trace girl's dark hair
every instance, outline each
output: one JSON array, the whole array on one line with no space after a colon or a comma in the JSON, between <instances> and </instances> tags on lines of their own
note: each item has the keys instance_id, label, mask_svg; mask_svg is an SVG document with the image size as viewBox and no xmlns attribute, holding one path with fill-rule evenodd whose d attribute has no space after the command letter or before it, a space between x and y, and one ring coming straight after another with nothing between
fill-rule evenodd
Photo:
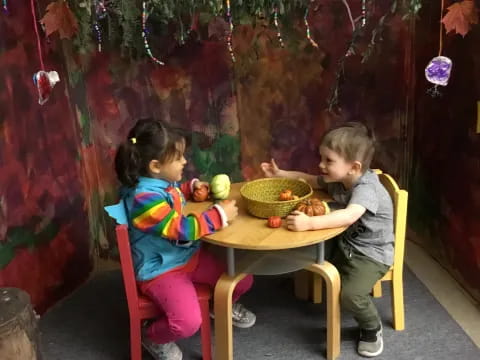
<instances>
[{"instance_id":1,"label":"girl's dark hair","mask_svg":"<svg viewBox=\"0 0 480 360\"><path fill-rule=\"evenodd\" d=\"M115 160L115 171L120 182L125 186L132 187L136 185L140 176L148 176L148 168L151 160L157 160L162 164L170 162L179 154L178 143L185 142L185 137L179 129L175 129L170 127L162 121L150 118L145 118L137 121L135 125L129 132L126 141L120 145L116 153Z\"/></svg>"}]
</instances>

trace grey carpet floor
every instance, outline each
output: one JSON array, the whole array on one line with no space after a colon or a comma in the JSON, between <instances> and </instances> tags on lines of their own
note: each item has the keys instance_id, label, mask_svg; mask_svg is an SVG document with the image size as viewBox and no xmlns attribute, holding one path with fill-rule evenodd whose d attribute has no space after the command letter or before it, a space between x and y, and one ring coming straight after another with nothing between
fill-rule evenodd
<instances>
[{"instance_id":1,"label":"grey carpet floor","mask_svg":"<svg viewBox=\"0 0 480 360\"><path fill-rule=\"evenodd\" d=\"M44 360L123 360L129 358L128 317L120 271L109 271L97 276L50 310L40 319L41 345ZM240 300L257 315L257 324L251 329L234 329L234 360L304 360L325 359L325 307L298 300L293 295L293 281L291 276L257 276L253 289ZM453 359L480 360L480 350L454 321L420 281L406 268L405 273L405 296L406 330L399 332L392 330L389 286L384 285L384 296L375 300L384 323L385 351L377 359L414 360L449 360ZM358 332L352 317L342 312L341 354L338 360L359 359L355 349ZM201 359L199 333L193 337L180 341L179 345L183 351L185 360ZM151 359L148 354L144 354L144 359Z\"/></svg>"}]
</instances>

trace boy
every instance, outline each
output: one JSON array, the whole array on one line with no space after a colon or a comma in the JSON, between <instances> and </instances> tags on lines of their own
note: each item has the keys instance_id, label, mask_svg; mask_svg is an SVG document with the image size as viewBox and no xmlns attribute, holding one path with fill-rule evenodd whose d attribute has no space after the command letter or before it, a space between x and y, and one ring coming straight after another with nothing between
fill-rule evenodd
<instances>
[{"instance_id":1,"label":"boy","mask_svg":"<svg viewBox=\"0 0 480 360\"><path fill-rule=\"evenodd\" d=\"M342 285L341 294L341 306L352 312L360 328L360 336L357 350L360 355L370 357L378 356L383 350L382 326L378 312L369 294L373 286L389 269L393 262L394 247L393 220L393 206L390 196L379 180L377 175L369 168L374 152L374 138L365 126L359 123L348 123L343 126L329 131L324 135L319 149L321 157L320 168L320 176L312 175L301 172L280 170L273 159L268 163L262 163L261 167L266 177L283 177L306 180L313 188L324 189L343 208L327 215L310 217L300 212L296 211L287 217L287 227L293 231L303 231L344 226L348 226L347 230L339 236L331 260L340 273Z\"/></svg>"}]
</instances>

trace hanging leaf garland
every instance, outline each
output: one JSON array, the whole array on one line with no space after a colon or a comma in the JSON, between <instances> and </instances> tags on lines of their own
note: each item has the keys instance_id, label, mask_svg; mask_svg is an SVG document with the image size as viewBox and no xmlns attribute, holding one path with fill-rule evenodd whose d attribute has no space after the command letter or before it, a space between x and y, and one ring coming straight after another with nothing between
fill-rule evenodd
<instances>
[{"instance_id":1,"label":"hanging leaf garland","mask_svg":"<svg viewBox=\"0 0 480 360\"><path fill-rule=\"evenodd\" d=\"M78 25L77 20L75 16L70 9L67 2L63 0L59 0L48 4L45 16L40 21L45 27L47 37L53 33L58 31L61 39L70 39L77 33L78 29Z\"/></svg>"},{"instance_id":2,"label":"hanging leaf garland","mask_svg":"<svg viewBox=\"0 0 480 360\"><path fill-rule=\"evenodd\" d=\"M465 0L454 3L447 8L448 12L442 19L442 23L444 24L446 32L448 33L452 31L463 36L463 37L468 33L470 29L472 24L478 24L478 11L475 6L474 1L470 0Z\"/></svg>"},{"instance_id":3,"label":"hanging leaf garland","mask_svg":"<svg viewBox=\"0 0 480 360\"><path fill-rule=\"evenodd\" d=\"M142 0L84 0L80 1L68 0L70 8L65 0L55 0L48 5L44 20L48 34L58 31L61 38L74 39L73 46L80 52L86 53L101 45L117 49L120 43L121 53L135 57L144 56L145 52L142 39ZM148 0L147 4L152 11L149 17L150 28L155 29L155 34L162 36L168 33L182 45L191 31L195 31L199 38L207 32L201 32L200 26L205 26L214 18L221 17L226 20L227 6L227 0ZM271 13L276 12L276 25L272 19L266 26L276 27L277 32L282 28L282 44L288 42L290 32L299 30L292 25L304 16L309 6L313 4L320 4L321 0L230 0L230 6L231 19L233 24L252 24L261 19L269 19ZM421 7L422 0L407 0L401 10L406 11L409 15L415 15ZM305 33L309 41L315 46L309 27L306 25ZM155 44L152 38L152 52L161 56L167 55L155 49ZM465 3L472 3L472 0L464 0ZM471 18L471 23L477 21Z\"/></svg>"}]
</instances>

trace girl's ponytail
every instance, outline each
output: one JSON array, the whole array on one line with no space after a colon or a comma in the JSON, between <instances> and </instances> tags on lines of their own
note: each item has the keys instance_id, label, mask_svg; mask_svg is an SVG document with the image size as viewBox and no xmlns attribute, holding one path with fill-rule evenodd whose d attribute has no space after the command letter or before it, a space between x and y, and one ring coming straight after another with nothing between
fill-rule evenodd
<instances>
[{"instance_id":1,"label":"girl's ponytail","mask_svg":"<svg viewBox=\"0 0 480 360\"><path fill-rule=\"evenodd\" d=\"M141 171L141 162L139 157L138 150L134 143L136 138L131 138L126 140L127 141L120 145L117 151L115 159L115 168L118 178L122 184L128 187L132 187L136 185Z\"/></svg>"}]
</instances>

